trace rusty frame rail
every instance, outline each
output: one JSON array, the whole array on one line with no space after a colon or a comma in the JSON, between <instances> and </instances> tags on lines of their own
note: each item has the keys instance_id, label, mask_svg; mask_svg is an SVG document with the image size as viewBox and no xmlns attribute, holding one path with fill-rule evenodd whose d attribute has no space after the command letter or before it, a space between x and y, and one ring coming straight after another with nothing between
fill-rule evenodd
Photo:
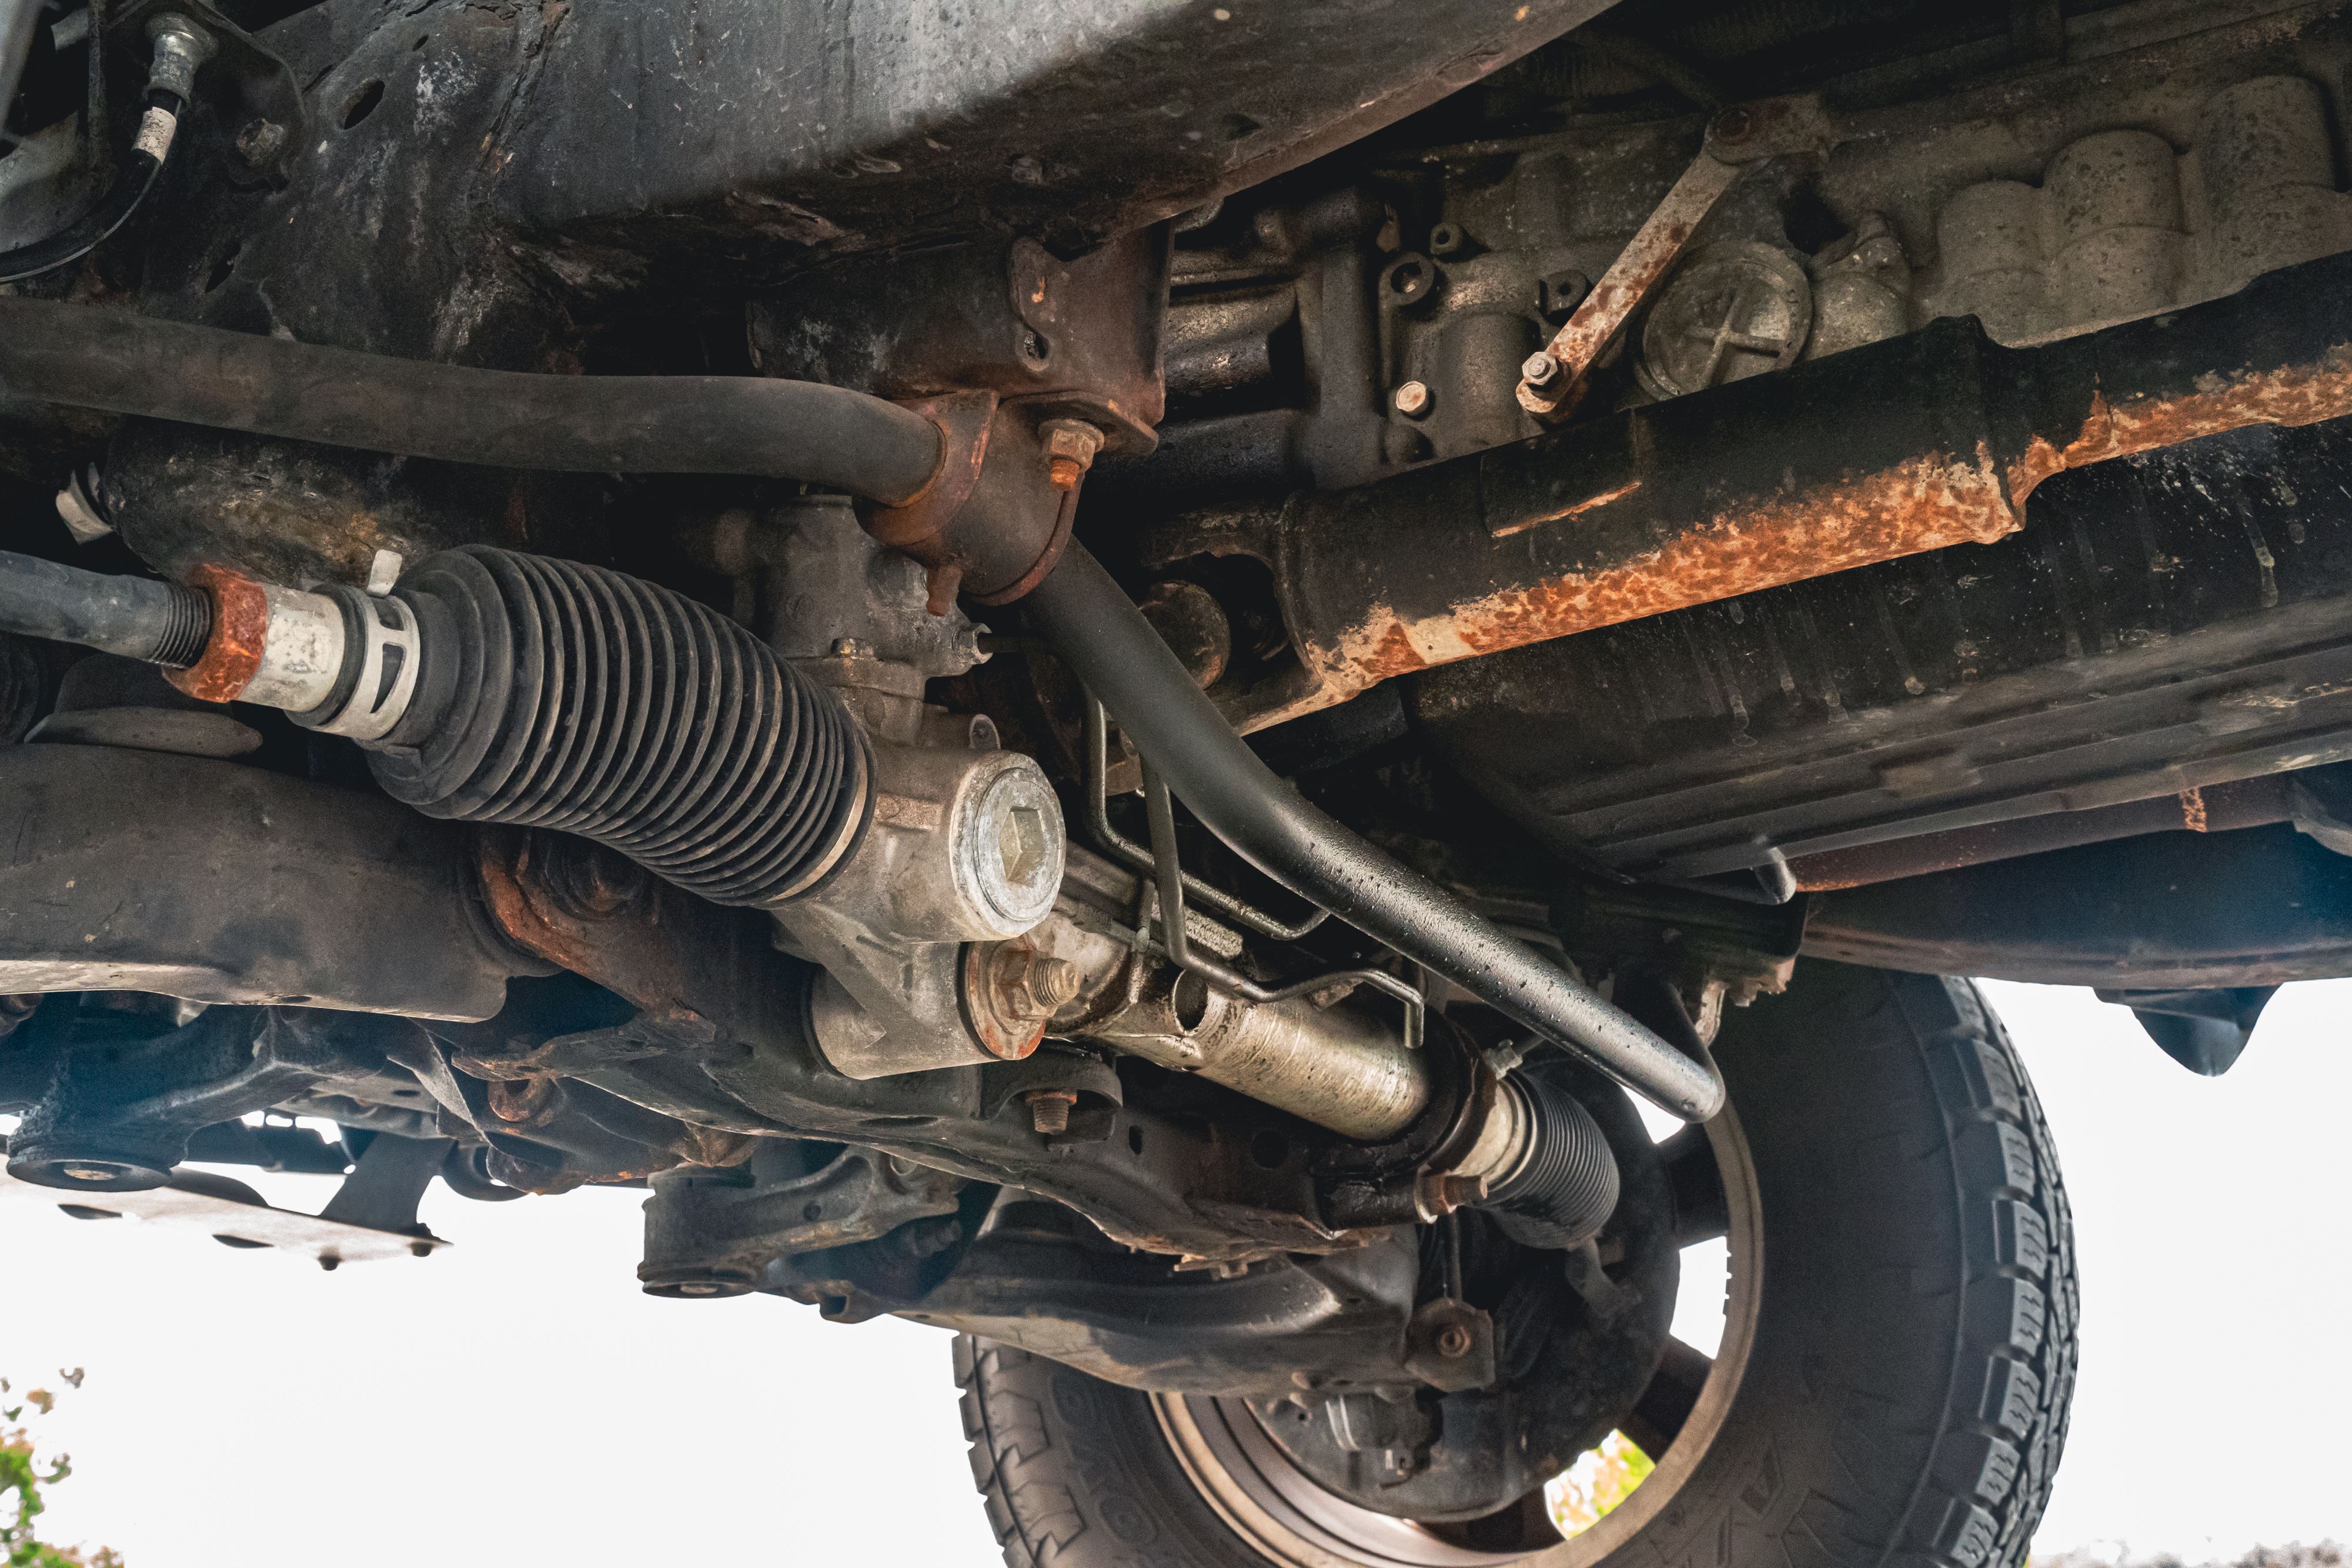
<instances>
[{"instance_id":1,"label":"rusty frame rail","mask_svg":"<svg viewBox=\"0 0 2352 1568\"><path fill-rule=\"evenodd\" d=\"M1943 319L1906 337L1428 467L1352 491L1296 496L1282 507L1181 520L1153 544L1152 556L1249 553L1272 565L1300 664L1226 703L1228 716L1248 730L1335 705L1395 675L1964 542L1991 543L2020 529L2032 490L2056 473L2252 425L2300 425L2352 415L2352 255L2273 273L2229 298L2040 347L2010 350L1992 342L1973 319Z\"/></svg>"}]
</instances>

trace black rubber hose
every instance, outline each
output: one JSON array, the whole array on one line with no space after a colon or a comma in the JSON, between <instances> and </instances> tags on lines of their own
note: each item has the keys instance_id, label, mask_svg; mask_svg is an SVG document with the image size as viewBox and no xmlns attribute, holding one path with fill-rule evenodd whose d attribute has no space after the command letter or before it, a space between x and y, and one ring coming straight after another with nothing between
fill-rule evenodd
<instances>
[{"instance_id":1,"label":"black rubber hose","mask_svg":"<svg viewBox=\"0 0 2352 1568\"><path fill-rule=\"evenodd\" d=\"M1582 984L1556 961L1507 934L1436 883L1406 867L1304 800L1253 754L1101 565L1074 541L1055 569L1023 602L1057 652L1204 824L1251 863L1281 884L1466 989L1528 1028L1561 1043L1620 1082L1687 1120L1704 1120L1720 1107L1725 1094L1720 1076L1688 1059Z\"/></svg>"},{"instance_id":2,"label":"black rubber hose","mask_svg":"<svg viewBox=\"0 0 2352 1568\"><path fill-rule=\"evenodd\" d=\"M941 459L942 434L929 420L877 396L812 382L751 377L567 376L482 370L363 353L78 305L0 298L0 394L291 439L487 466L604 473L727 474L795 479L896 506L926 487Z\"/></svg>"},{"instance_id":3,"label":"black rubber hose","mask_svg":"<svg viewBox=\"0 0 2352 1568\"><path fill-rule=\"evenodd\" d=\"M160 179L171 142L167 141L163 157L139 144L125 154L109 190L89 211L48 238L0 253L0 284L16 283L50 272L80 259L120 230L143 204ZM177 117L184 107L172 94L150 94L150 115L159 111Z\"/></svg>"},{"instance_id":4,"label":"black rubber hose","mask_svg":"<svg viewBox=\"0 0 2352 1568\"><path fill-rule=\"evenodd\" d=\"M0 552L0 629L27 636L79 644L170 667L186 667L199 657L211 629L213 611L203 594L173 583L142 578L100 574L12 552Z\"/></svg>"},{"instance_id":5,"label":"black rubber hose","mask_svg":"<svg viewBox=\"0 0 2352 1568\"><path fill-rule=\"evenodd\" d=\"M1507 1080L1503 1092L1518 1093L1530 1123L1530 1141L1526 1160L1492 1186L1480 1206L1493 1213L1503 1230L1526 1245L1549 1249L1576 1248L1600 1232L1617 1206L1621 1176L1605 1135L1591 1113L1556 1075L1547 1073L1537 1063Z\"/></svg>"},{"instance_id":6,"label":"black rubber hose","mask_svg":"<svg viewBox=\"0 0 2352 1568\"><path fill-rule=\"evenodd\" d=\"M862 733L836 695L788 665L737 623L670 591L593 565L468 546L425 559L395 589L418 614L419 685L404 718L382 740L366 742L373 772L389 794L435 817L558 829L604 843L682 887L723 904L771 906L806 892L851 853L866 823L871 771Z\"/></svg>"}]
</instances>

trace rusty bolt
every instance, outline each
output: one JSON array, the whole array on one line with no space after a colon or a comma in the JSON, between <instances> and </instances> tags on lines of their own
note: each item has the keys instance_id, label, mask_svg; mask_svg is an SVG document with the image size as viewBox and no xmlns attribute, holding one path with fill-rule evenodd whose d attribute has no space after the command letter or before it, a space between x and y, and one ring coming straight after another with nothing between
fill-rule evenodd
<instances>
[{"instance_id":1,"label":"rusty bolt","mask_svg":"<svg viewBox=\"0 0 2352 1568\"><path fill-rule=\"evenodd\" d=\"M564 912L583 919L600 919L614 915L641 901L650 890L650 876L638 863L570 835L545 834L533 841L541 863L541 883Z\"/></svg>"},{"instance_id":2,"label":"rusty bolt","mask_svg":"<svg viewBox=\"0 0 2352 1568\"><path fill-rule=\"evenodd\" d=\"M1074 1091L1055 1089L1040 1089L1028 1092L1024 1098L1031 1113L1034 1130L1041 1135L1058 1135L1067 1133L1071 1111L1076 1105L1076 1095Z\"/></svg>"},{"instance_id":3,"label":"rusty bolt","mask_svg":"<svg viewBox=\"0 0 2352 1568\"><path fill-rule=\"evenodd\" d=\"M543 1077L518 1080L496 1080L488 1085L487 1098L489 1109L500 1120L510 1123L524 1123L544 1108L555 1092L555 1085L551 1080Z\"/></svg>"},{"instance_id":4,"label":"rusty bolt","mask_svg":"<svg viewBox=\"0 0 2352 1568\"><path fill-rule=\"evenodd\" d=\"M1549 351L1539 351L1529 356L1522 364L1522 378L1529 387L1541 388L1550 385L1559 375L1561 367Z\"/></svg>"},{"instance_id":5,"label":"rusty bolt","mask_svg":"<svg viewBox=\"0 0 2352 1568\"><path fill-rule=\"evenodd\" d=\"M994 1006L1008 1019L1028 1021L1048 1019L1079 994L1082 976L1076 966L1066 960L1037 953L1026 941L1017 940L998 946L988 970Z\"/></svg>"},{"instance_id":6,"label":"rusty bolt","mask_svg":"<svg viewBox=\"0 0 2352 1568\"><path fill-rule=\"evenodd\" d=\"M1093 424L1076 419L1056 419L1045 422L1040 428L1041 444L1048 461L1049 482L1058 490L1075 490L1104 444L1103 433Z\"/></svg>"},{"instance_id":7,"label":"rusty bolt","mask_svg":"<svg viewBox=\"0 0 2352 1568\"><path fill-rule=\"evenodd\" d=\"M287 127L266 118L257 118L245 124L236 137L236 151L245 162L255 168L262 168L275 162L285 147L289 135Z\"/></svg>"},{"instance_id":8,"label":"rusty bolt","mask_svg":"<svg viewBox=\"0 0 2352 1568\"><path fill-rule=\"evenodd\" d=\"M1433 1345L1440 1356L1449 1360L1459 1359L1468 1354L1473 1347L1473 1336L1465 1325L1455 1322L1445 1324L1437 1330L1433 1340Z\"/></svg>"},{"instance_id":9,"label":"rusty bolt","mask_svg":"<svg viewBox=\"0 0 2352 1568\"><path fill-rule=\"evenodd\" d=\"M1430 390L1424 382L1414 380L1403 382L1395 389L1392 399L1394 408L1402 416L1419 420L1429 413L1433 401Z\"/></svg>"},{"instance_id":10,"label":"rusty bolt","mask_svg":"<svg viewBox=\"0 0 2352 1568\"><path fill-rule=\"evenodd\" d=\"M1752 134L1755 129L1755 117L1746 106L1733 105L1723 110L1717 117L1711 128L1715 139L1721 142L1738 142Z\"/></svg>"}]
</instances>

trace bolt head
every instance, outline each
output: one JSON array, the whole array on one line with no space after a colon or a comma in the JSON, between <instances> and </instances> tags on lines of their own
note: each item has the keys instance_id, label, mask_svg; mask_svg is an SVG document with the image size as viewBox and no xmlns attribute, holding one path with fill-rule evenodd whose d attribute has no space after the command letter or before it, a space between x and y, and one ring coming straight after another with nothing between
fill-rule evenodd
<instances>
[{"instance_id":1,"label":"bolt head","mask_svg":"<svg viewBox=\"0 0 2352 1568\"><path fill-rule=\"evenodd\" d=\"M1103 444L1103 433L1092 424L1081 420L1057 419L1045 422L1040 432L1045 450L1049 457L1069 457L1084 466L1089 465Z\"/></svg>"},{"instance_id":2,"label":"bolt head","mask_svg":"<svg viewBox=\"0 0 2352 1568\"><path fill-rule=\"evenodd\" d=\"M1433 399L1429 389L1424 382L1415 380L1403 382L1395 389L1392 398L1393 407L1403 417L1418 419L1429 413Z\"/></svg>"},{"instance_id":3,"label":"bolt head","mask_svg":"<svg viewBox=\"0 0 2352 1568\"><path fill-rule=\"evenodd\" d=\"M286 146L289 135L287 127L266 118L257 118L245 125L237 134L235 144L240 156L248 165L258 168L275 162Z\"/></svg>"},{"instance_id":4,"label":"bolt head","mask_svg":"<svg viewBox=\"0 0 2352 1568\"><path fill-rule=\"evenodd\" d=\"M1041 445L1048 461L1048 480L1056 489L1075 490L1105 443L1102 430L1085 421L1074 419L1047 420L1040 428Z\"/></svg>"},{"instance_id":5,"label":"bolt head","mask_svg":"<svg viewBox=\"0 0 2352 1568\"><path fill-rule=\"evenodd\" d=\"M1549 385L1559 376L1561 366L1548 351L1539 351L1527 358L1521 367L1523 380L1530 386L1540 388Z\"/></svg>"},{"instance_id":6,"label":"bolt head","mask_svg":"<svg viewBox=\"0 0 2352 1568\"><path fill-rule=\"evenodd\" d=\"M1448 1323L1440 1328L1433 1338L1433 1346L1441 1356L1449 1359L1458 1359L1468 1354L1473 1347L1473 1338L1467 1328L1458 1323Z\"/></svg>"}]
</instances>

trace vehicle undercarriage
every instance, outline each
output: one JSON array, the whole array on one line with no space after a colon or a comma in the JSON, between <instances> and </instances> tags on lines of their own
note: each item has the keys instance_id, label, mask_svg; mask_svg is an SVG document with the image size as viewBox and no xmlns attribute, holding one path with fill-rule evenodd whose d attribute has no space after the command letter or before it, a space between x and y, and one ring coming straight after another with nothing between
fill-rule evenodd
<instances>
[{"instance_id":1,"label":"vehicle undercarriage","mask_svg":"<svg viewBox=\"0 0 2352 1568\"><path fill-rule=\"evenodd\" d=\"M432 1180L487 1202L611 1184L646 1190L643 1289L681 1301L767 1291L850 1323L890 1313L955 1330L976 1474L1013 1565L1634 1562L2020 1563L2058 1458L2074 1360L2070 1221L2039 1108L1970 976L2097 987L2190 1071L2226 1071L2278 985L2352 972L2352 198L2341 186L2352 9L2344 0L1620 0L983 5L0 0L0 1086L10 1197L174 1221L340 1264L433 1252L415 1204ZM1563 1542L1544 1485L1613 1430L1660 1462L1633 1502ZM1719 1239L1731 1258L1724 1343L1706 1356L1670 1335L1684 1249ZM217 1165L343 1177L319 1216L269 1209Z\"/></svg>"}]
</instances>

